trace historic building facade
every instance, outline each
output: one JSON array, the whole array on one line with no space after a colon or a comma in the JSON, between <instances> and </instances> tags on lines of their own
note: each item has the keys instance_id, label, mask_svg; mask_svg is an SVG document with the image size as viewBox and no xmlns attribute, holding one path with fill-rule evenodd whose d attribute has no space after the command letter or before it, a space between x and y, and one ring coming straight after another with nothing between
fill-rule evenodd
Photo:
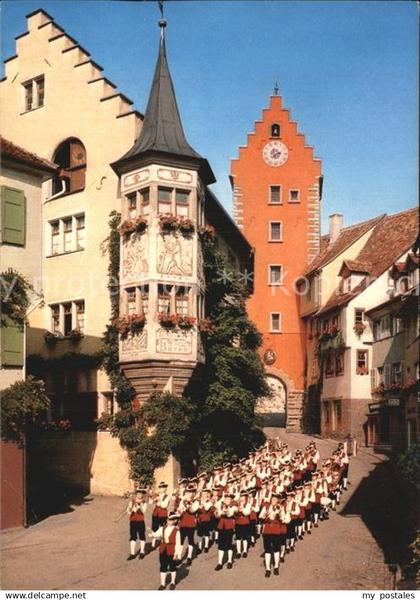
<instances>
[{"instance_id":1,"label":"historic building facade","mask_svg":"<svg viewBox=\"0 0 420 600\"><path fill-rule=\"evenodd\" d=\"M307 401L312 415L316 417L313 428L326 437L343 437L350 435L363 444L374 443L373 426L374 414L369 418L369 407L373 408L377 400L375 379L378 366L382 366L384 355L393 347L394 359L389 354L389 361L395 360L395 369L401 368L401 354L404 350L403 336L397 335L403 329L400 320L394 320L392 328L397 338L377 345L370 315L376 315L376 311L382 312L383 308L374 308L382 305L387 306L393 293L389 271L395 262L404 261L417 236L418 228L418 216L416 208L392 215L384 215L350 227L342 227L342 215L331 215L329 234L321 238L321 252L310 266L301 285L306 289L306 294L301 294L301 315L307 326ZM391 337L391 328L383 338ZM402 371L398 377L405 378Z\"/></svg>"},{"instance_id":2,"label":"historic building facade","mask_svg":"<svg viewBox=\"0 0 420 600\"><path fill-rule=\"evenodd\" d=\"M420 376L419 365L419 332L418 298L419 292L419 258L417 242L407 254L404 260L396 261L389 271L389 300L372 308L367 314L372 324L373 333L371 379L372 400L367 415L367 444L372 446L387 445L399 450L409 447L418 441L420 428L419 385Z\"/></svg>"},{"instance_id":3,"label":"historic building facade","mask_svg":"<svg viewBox=\"0 0 420 600\"><path fill-rule=\"evenodd\" d=\"M219 245L238 270L248 263L251 252L248 242L207 186L215 180L208 162L190 147L185 138L166 59L163 30L156 70L145 117L132 107L132 102L116 88L86 50L42 9L27 15L27 31L16 38L16 54L5 61L5 75L0 84L3 136L58 165L53 179L43 185L41 208L32 222L31 239L38 244L43 276L39 292L45 303L30 312L26 351L32 365L44 367L48 391L52 400L50 421L71 420L73 434L62 437L47 434L31 455L32 466L47 479L57 479L65 486L103 494L121 493L130 487L128 461L117 440L106 431L96 431L95 418L118 409L111 386L104 371L95 364L94 356L102 348L102 337L111 316L108 276L109 258L106 249L111 211L122 212L120 317L143 317L144 326L138 335L121 336L120 347L121 366L137 390L139 402L154 390L170 389L180 393L204 359L198 324L205 314L205 286L199 239L200 228L212 224ZM128 234L129 223L135 223L136 233Z\"/></svg>"},{"instance_id":4,"label":"historic building facade","mask_svg":"<svg viewBox=\"0 0 420 600\"><path fill-rule=\"evenodd\" d=\"M305 380L305 326L300 318L296 282L319 252L320 234L320 205L322 193L321 161L314 157L313 147L307 145L304 135L298 132L297 123L291 119L289 110L285 108L276 88L270 99L270 106L263 110L262 119L256 122L254 131L248 135L246 145L239 147L239 157L231 161L231 179L233 192L235 220L255 250L255 268L253 278L254 292L248 303L249 315L263 335L262 356L265 364L269 384L273 391L272 398L262 402L261 412L283 415L276 423L285 425L290 430L300 430L303 425L303 411Z\"/></svg>"},{"instance_id":5,"label":"historic building facade","mask_svg":"<svg viewBox=\"0 0 420 600\"><path fill-rule=\"evenodd\" d=\"M2 171L0 175L1 197L0 223L1 239L1 256L0 273L6 271L9 267L34 284L34 291L28 291L30 298L29 311L34 310L42 299L36 288L42 286L41 218L42 210L43 189L56 172L56 166L48 160L41 158L0 136L0 150ZM1 528L6 528L26 525L26 448L11 441L2 440L0 453L1 485ZM1 347L0 358L1 390L26 377L26 361L25 352L27 338L31 336L31 330L22 322L17 322L2 314L0 338ZM12 278L2 282L2 298L17 284Z\"/></svg>"},{"instance_id":6,"label":"historic building facade","mask_svg":"<svg viewBox=\"0 0 420 600\"><path fill-rule=\"evenodd\" d=\"M210 223L230 255L235 257L239 268L248 261L251 249L244 238L207 188L215 179L208 162L189 145L185 137L167 62L164 35L166 22L162 19L160 45L156 68L141 134L129 151L111 166L120 175L122 224L120 277L121 287L120 316L124 319L136 320L141 330L121 337L120 345L120 361L122 368L135 387L139 400L145 399L154 390L170 389L181 394L190 379L199 372L199 366L205 359L199 325L205 317L205 282L199 232ZM243 238L240 245L229 240L229 232L236 232L236 238Z\"/></svg>"}]
</instances>

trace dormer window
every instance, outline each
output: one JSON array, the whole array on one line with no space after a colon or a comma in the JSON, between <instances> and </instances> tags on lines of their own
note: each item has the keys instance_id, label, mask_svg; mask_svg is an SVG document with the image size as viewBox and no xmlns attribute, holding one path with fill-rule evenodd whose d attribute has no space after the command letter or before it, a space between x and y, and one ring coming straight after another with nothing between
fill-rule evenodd
<instances>
[{"instance_id":1,"label":"dormer window","mask_svg":"<svg viewBox=\"0 0 420 600\"><path fill-rule=\"evenodd\" d=\"M280 136L280 125L277 123L273 123L271 126L271 137L275 138L279 138Z\"/></svg>"},{"instance_id":2,"label":"dormer window","mask_svg":"<svg viewBox=\"0 0 420 600\"><path fill-rule=\"evenodd\" d=\"M350 275L343 279L343 291L344 293L351 292L352 286L352 280L351 275Z\"/></svg>"}]
</instances>

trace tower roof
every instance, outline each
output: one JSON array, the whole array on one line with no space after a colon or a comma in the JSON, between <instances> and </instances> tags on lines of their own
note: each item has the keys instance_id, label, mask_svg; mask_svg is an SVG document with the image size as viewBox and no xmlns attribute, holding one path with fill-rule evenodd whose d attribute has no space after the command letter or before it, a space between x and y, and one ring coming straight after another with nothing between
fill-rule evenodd
<instances>
[{"instance_id":1,"label":"tower roof","mask_svg":"<svg viewBox=\"0 0 420 600\"><path fill-rule=\"evenodd\" d=\"M163 29L166 25L166 21L159 21L162 30L159 47L159 51L149 98L140 135L130 150L111 166L118 172L126 170L125 166L131 167L136 159L158 155L167 159L171 157L184 159L195 162L198 166L205 183L213 183L215 179L207 160L200 156L189 144L186 139L176 99L175 92L167 61L165 39L163 33Z\"/></svg>"}]
</instances>

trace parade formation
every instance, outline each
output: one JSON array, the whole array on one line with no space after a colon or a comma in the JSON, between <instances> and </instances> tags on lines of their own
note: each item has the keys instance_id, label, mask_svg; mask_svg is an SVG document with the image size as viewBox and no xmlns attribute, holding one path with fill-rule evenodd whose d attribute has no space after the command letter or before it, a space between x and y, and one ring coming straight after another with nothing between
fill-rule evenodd
<instances>
[{"instance_id":1,"label":"parade formation","mask_svg":"<svg viewBox=\"0 0 420 600\"><path fill-rule=\"evenodd\" d=\"M349 460L344 444L340 443L329 458L322 462L314 440L306 448L292 453L287 444L278 439L268 440L264 446L234 464L226 463L210 472L203 472L192 478L178 480L178 486L170 496L166 482L161 482L156 492L142 488L134 491L127 508L130 526L130 554L127 560L143 559L146 553L146 536L151 538L151 552L158 547L160 571L160 591L166 588L168 571L170 575L170 589L175 589L177 566L186 558L186 565L191 565L194 557L203 552L207 553L214 542L218 548L218 560L215 570L232 569L235 560L246 558L250 549L262 536L265 577L280 574L280 563L284 562L286 554L294 551L296 543L312 532L312 527L318 527L320 521L327 520L330 510L336 510L342 492L347 489ZM146 528L145 522L148 505L152 505L152 517L151 528ZM141 542L138 555L136 551L137 538Z\"/></svg>"}]
</instances>

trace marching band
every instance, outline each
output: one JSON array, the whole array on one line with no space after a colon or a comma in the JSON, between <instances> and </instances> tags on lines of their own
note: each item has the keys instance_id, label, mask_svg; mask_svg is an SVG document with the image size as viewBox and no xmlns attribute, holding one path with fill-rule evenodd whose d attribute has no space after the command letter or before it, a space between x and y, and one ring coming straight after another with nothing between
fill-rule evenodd
<instances>
[{"instance_id":1,"label":"marching band","mask_svg":"<svg viewBox=\"0 0 420 600\"><path fill-rule=\"evenodd\" d=\"M255 546L258 538L262 536L265 577L280 574L280 563L284 562L286 554L294 551L296 543L312 533L312 527L318 527L320 521L328 519L329 511L336 510L343 490L347 489L349 461L345 447L341 442L328 459L322 462L314 440L303 450L291 451L287 444L277 439L271 439L263 446L235 464L226 463L209 473L203 472L192 478L179 480L177 489L169 496L167 483L160 482L156 494L143 488L136 490L127 507L130 529L130 554L127 560L136 558L136 540L140 541L139 558L143 560L146 550L146 536L145 517L148 504L152 505L152 524L148 532L152 539L151 550L159 545L160 589L165 589L167 573L170 572L170 589L175 589L177 566L185 557L187 565L191 565L195 554L207 553L212 543L218 546L218 560L215 570L232 569L235 560L247 558L250 547ZM185 541L187 546L186 557L183 556Z\"/></svg>"}]
</instances>

